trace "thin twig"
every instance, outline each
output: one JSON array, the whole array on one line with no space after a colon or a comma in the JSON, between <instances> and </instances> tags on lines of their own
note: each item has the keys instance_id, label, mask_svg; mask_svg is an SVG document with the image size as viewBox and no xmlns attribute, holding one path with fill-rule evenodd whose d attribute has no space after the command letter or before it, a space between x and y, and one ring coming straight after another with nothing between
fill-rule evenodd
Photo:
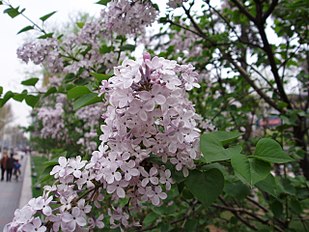
<instances>
[{"instance_id":1,"label":"thin twig","mask_svg":"<svg viewBox=\"0 0 309 232\"><path fill-rule=\"evenodd\" d=\"M253 200L252 198L248 197L246 197L247 200L261 209L265 212L268 212L268 209L263 206L258 202Z\"/></svg>"},{"instance_id":2,"label":"thin twig","mask_svg":"<svg viewBox=\"0 0 309 232\"><path fill-rule=\"evenodd\" d=\"M263 14L262 18L264 22L265 22L270 15L273 11L277 5L278 4L278 0L273 0L270 5L270 6L267 11Z\"/></svg>"},{"instance_id":3,"label":"thin twig","mask_svg":"<svg viewBox=\"0 0 309 232\"><path fill-rule=\"evenodd\" d=\"M21 15L27 20L31 23L32 23L34 27L35 27L44 34L46 35L47 34L43 28L42 28L38 25L32 20L23 13L21 11L20 15ZM9 7L15 9L10 3L3 0L2 3L3 3Z\"/></svg>"},{"instance_id":4,"label":"thin twig","mask_svg":"<svg viewBox=\"0 0 309 232\"><path fill-rule=\"evenodd\" d=\"M249 13L245 7L246 6L244 6L237 0L231 0L242 13L247 16L247 18L251 21L255 23L256 21L255 17Z\"/></svg>"}]
</instances>

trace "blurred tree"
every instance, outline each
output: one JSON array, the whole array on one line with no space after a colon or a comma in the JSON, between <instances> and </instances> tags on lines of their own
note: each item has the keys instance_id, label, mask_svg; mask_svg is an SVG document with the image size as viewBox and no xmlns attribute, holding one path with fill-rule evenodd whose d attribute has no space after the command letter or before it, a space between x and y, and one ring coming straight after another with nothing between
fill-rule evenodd
<instances>
[{"instance_id":1,"label":"blurred tree","mask_svg":"<svg viewBox=\"0 0 309 232\"><path fill-rule=\"evenodd\" d=\"M13 116L12 109L11 110L11 105L7 104L1 108L0 109L0 131L2 134L2 131L5 125L11 121Z\"/></svg>"},{"instance_id":2,"label":"blurred tree","mask_svg":"<svg viewBox=\"0 0 309 232\"><path fill-rule=\"evenodd\" d=\"M307 26L309 11L307 1L267 0L238 0L224 1L222 5L208 0L204 1L190 1L182 6L183 14L177 15L172 11L162 18L160 22L169 23L171 27L162 29L159 35L164 36L169 35L169 41L165 50L161 49L161 55L175 58L179 56L185 60L195 63L200 70L215 70L212 75L215 76L207 93L210 97L205 98L205 92L198 91L193 99L200 110L200 112L204 117L212 119L220 129L236 129L244 133L243 137L246 142L251 136L254 119L276 115L282 119L284 126L276 129L273 137L290 148L292 153L300 159L300 166L305 177L309 180L309 163L307 147L308 141L308 109L309 105L308 86L308 30ZM196 38L188 46L175 52L178 36L176 35L189 33ZM288 93L297 92L297 99ZM200 47L200 52L194 53L196 47ZM290 89L293 84L299 89ZM198 4L202 6L195 10ZM250 144L246 147L250 149Z\"/></svg>"}]
</instances>

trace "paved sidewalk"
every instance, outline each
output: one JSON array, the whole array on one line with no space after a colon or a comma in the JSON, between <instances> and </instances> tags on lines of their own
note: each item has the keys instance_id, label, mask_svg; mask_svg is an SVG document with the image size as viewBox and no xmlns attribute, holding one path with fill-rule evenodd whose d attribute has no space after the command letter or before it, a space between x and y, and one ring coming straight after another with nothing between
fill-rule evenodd
<instances>
[{"instance_id":1,"label":"paved sidewalk","mask_svg":"<svg viewBox=\"0 0 309 232\"><path fill-rule=\"evenodd\" d=\"M24 194L22 194L23 185L26 174L29 175L29 172L31 168L30 163L30 158L27 154L21 162L22 166L21 170L22 174L20 181L16 181L14 176L12 176L12 182L0 181L0 231L3 231L4 225L12 221L14 215L14 211L18 208L21 202L19 201L24 197L20 197L25 194L25 190L27 192L29 191L29 187L26 189L24 186ZM27 182L30 180L26 180L25 184L29 185ZM30 193L31 191L31 183L30 185ZM26 171L25 173L26 169L28 169L27 172Z\"/></svg>"},{"instance_id":2,"label":"paved sidewalk","mask_svg":"<svg viewBox=\"0 0 309 232\"><path fill-rule=\"evenodd\" d=\"M21 208L29 202L29 201L32 197L32 185L31 168L31 160L30 156L27 156L27 157L24 174L25 174L24 176L22 188L19 204L19 208Z\"/></svg>"}]
</instances>

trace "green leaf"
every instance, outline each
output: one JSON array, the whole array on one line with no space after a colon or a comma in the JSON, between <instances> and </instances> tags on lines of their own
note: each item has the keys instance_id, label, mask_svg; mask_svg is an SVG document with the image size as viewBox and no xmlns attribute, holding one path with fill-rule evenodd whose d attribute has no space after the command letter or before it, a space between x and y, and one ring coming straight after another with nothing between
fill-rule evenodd
<instances>
[{"instance_id":1,"label":"green leaf","mask_svg":"<svg viewBox=\"0 0 309 232\"><path fill-rule=\"evenodd\" d=\"M31 30L35 29L34 28L33 26L27 26L25 27L18 32L17 34L18 34Z\"/></svg>"},{"instance_id":2,"label":"green leaf","mask_svg":"<svg viewBox=\"0 0 309 232\"><path fill-rule=\"evenodd\" d=\"M44 22L45 21L57 12L55 11L52 12L47 14L41 17L40 16L40 20Z\"/></svg>"},{"instance_id":3,"label":"green leaf","mask_svg":"<svg viewBox=\"0 0 309 232\"><path fill-rule=\"evenodd\" d=\"M212 133L208 134L204 134L201 136L200 145L201 152L203 153L203 157L201 158L202 162L203 160L207 162L207 163L221 161L231 159L231 158L234 154L238 154L240 153L242 149L240 146L236 146L228 148L224 148L222 143L226 143L226 142L231 140L231 137L223 137L219 138L219 134L215 134Z\"/></svg>"},{"instance_id":4,"label":"green leaf","mask_svg":"<svg viewBox=\"0 0 309 232\"><path fill-rule=\"evenodd\" d=\"M3 91L3 87L1 85L0 87L0 97L2 95Z\"/></svg>"},{"instance_id":5,"label":"green leaf","mask_svg":"<svg viewBox=\"0 0 309 232\"><path fill-rule=\"evenodd\" d=\"M39 100L39 96L29 95L28 94L25 98L26 103L33 108L34 108L37 103Z\"/></svg>"},{"instance_id":6,"label":"green leaf","mask_svg":"<svg viewBox=\"0 0 309 232\"><path fill-rule=\"evenodd\" d=\"M74 99L82 96L83 95L84 95L92 92L85 86L77 86L69 90L67 94L69 100L70 99Z\"/></svg>"},{"instance_id":7,"label":"green leaf","mask_svg":"<svg viewBox=\"0 0 309 232\"><path fill-rule=\"evenodd\" d=\"M17 101L22 102L25 98L27 95L27 91L23 91L22 93L18 94L17 93L15 94L14 95L12 98Z\"/></svg>"},{"instance_id":8,"label":"green leaf","mask_svg":"<svg viewBox=\"0 0 309 232\"><path fill-rule=\"evenodd\" d=\"M162 23L163 23L163 24L168 22L168 18L166 17L161 17L160 19L159 17L159 22Z\"/></svg>"},{"instance_id":9,"label":"green leaf","mask_svg":"<svg viewBox=\"0 0 309 232\"><path fill-rule=\"evenodd\" d=\"M108 46L104 44L100 47L100 49L99 50L101 54L103 54L108 53L112 51L112 47Z\"/></svg>"},{"instance_id":10,"label":"green leaf","mask_svg":"<svg viewBox=\"0 0 309 232\"><path fill-rule=\"evenodd\" d=\"M19 7L13 8L14 7L9 7L11 8L6 8L8 9L4 10L3 14L4 13L8 14L11 18L14 18L25 11L25 9L24 9L20 11L19 12Z\"/></svg>"},{"instance_id":11,"label":"green leaf","mask_svg":"<svg viewBox=\"0 0 309 232\"><path fill-rule=\"evenodd\" d=\"M211 169L209 170L204 172L196 171L198 170L191 171L185 182L186 185L193 195L201 202L206 206L210 206L217 198L221 193L223 189L224 185L224 178L221 172L217 169Z\"/></svg>"},{"instance_id":12,"label":"green leaf","mask_svg":"<svg viewBox=\"0 0 309 232\"><path fill-rule=\"evenodd\" d=\"M184 226L184 231L187 232L197 231L198 224L198 220L194 219L190 219L188 220L187 220Z\"/></svg>"},{"instance_id":13,"label":"green leaf","mask_svg":"<svg viewBox=\"0 0 309 232\"><path fill-rule=\"evenodd\" d=\"M98 0L100 1L96 2L96 4L105 5L106 5L112 0Z\"/></svg>"},{"instance_id":14,"label":"green leaf","mask_svg":"<svg viewBox=\"0 0 309 232\"><path fill-rule=\"evenodd\" d=\"M95 93L88 93L90 94L86 94L77 99L73 104L73 109L76 110L80 109L82 107L93 104L97 102L100 102L101 100L101 98Z\"/></svg>"},{"instance_id":15,"label":"green leaf","mask_svg":"<svg viewBox=\"0 0 309 232\"><path fill-rule=\"evenodd\" d=\"M291 209L295 214L299 215L303 212L303 208L299 200L295 198L291 198L290 200L290 204L289 204Z\"/></svg>"},{"instance_id":16,"label":"green leaf","mask_svg":"<svg viewBox=\"0 0 309 232\"><path fill-rule=\"evenodd\" d=\"M29 86L35 86L35 85L39 80L39 78L31 78L26 80L25 80L21 82L22 85Z\"/></svg>"},{"instance_id":17,"label":"green leaf","mask_svg":"<svg viewBox=\"0 0 309 232\"><path fill-rule=\"evenodd\" d=\"M125 51L123 50L128 50L133 52L135 50L136 46L131 44L127 44L123 46L120 46L120 50Z\"/></svg>"},{"instance_id":18,"label":"green leaf","mask_svg":"<svg viewBox=\"0 0 309 232\"><path fill-rule=\"evenodd\" d=\"M274 199L272 202L270 202L269 206L271 211L272 211L275 217L279 218L283 215L283 211L284 212L282 203L279 201Z\"/></svg>"},{"instance_id":19,"label":"green leaf","mask_svg":"<svg viewBox=\"0 0 309 232\"><path fill-rule=\"evenodd\" d=\"M106 80L110 78L110 77L114 75L112 74L101 74L93 72L89 73L98 80L97 81L101 82L102 80Z\"/></svg>"},{"instance_id":20,"label":"green leaf","mask_svg":"<svg viewBox=\"0 0 309 232\"><path fill-rule=\"evenodd\" d=\"M276 198L278 197L281 192L279 188L278 187L278 183L272 174L269 174L265 179L255 184L261 190L268 193Z\"/></svg>"},{"instance_id":21,"label":"green leaf","mask_svg":"<svg viewBox=\"0 0 309 232\"><path fill-rule=\"evenodd\" d=\"M11 91L10 91L6 92L6 94L2 97L4 98L0 99L0 107L2 107L8 100L14 96L14 93Z\"/></svg>"},{"instance_id":22,"label":"green leaf","mask_svg":"<svg viewBox=\"0 0 309 232\"><path fill-rule=\"evenodd\" d=\"M53 158L52 160L45 161L43 164L43 165L45 169L49 167L52 167L53 169L54 166L59 164L58 157L55 157L57 158Z\"/></svg>"},{"instance_id":23,"label":"green leaf","mask_svg":"<svg viewBox=\"0 0 309 232\"><path fill-rule=\"evenodd\" d=\"M231 159L231 163L236 175L245 183L246 183L252 186L256 183L266 178L269 173L271 169L271 168L270 164L261 160L251 159L242 154L235 154Z\"/></svg>"},{"instance_id":24,"label":"green leaf","mask_svg":"<svg viewBox=\"0 0 309 232\"><path fill-rule=\"evenodd\" d=\"M81 28L80 29L84 27L85 23L83 22L78 22L75 24L79 27L77 28Z\"/></svg>"},{"instance_id":25,"label":"green leaf","mask_svg":"<svg viewBox=\"0 0 309 232\"><path fill-rule=\"evenodd\" d=\"M226 182L224 186L224 191L226 195L237 199L238 200L244 199L244 198L250 194L250 188L246 185L240 181L238 180L239 181Z\"/></svg>"},{"instance_id":26,"label":"green leaf","mask_svg":"<svg viewBox=\"0 0 309 232\"><path fill-rule=\"evenodd\" d=\"M73 81L76 77L73 73L70 73L66 75L64 79L65 83L68 83Z\"/></svg>"},{"instance_id":27,"label":"green leaf","mask_svg":"<svg viewBox=\"0 0 309 232\"><path fill-rule=\"evenodd\" d=\"M283 151L279 143L274 140L267 138L262 138L264 139L260 139L256 146L256 150L254 154L255 158L266 161L272 163L284 163L293 161L293 159L287 154Z\"/></svg>"},{"instance_id":28,"label":"green leaf","mask_svg":"<svg viewBox=\"0 0 309 232\"><path fill-rule=\"evenodd\" d=\"M218 131L207 134L215 138L222 143L223 147L224 146L230 143L235 140L240 136L243 135L239 132L235 131L230 132L222 131Z\"/></svg>"},{"instance_id":29,"label":"green leaf","mask_svg":"<svg viewBox=\"0 0 309 232\"><path fill-rule=\"evenodd\" d=\"M148 226L155 222L157 220L158 216L156 213L152 212L150 213L145 217L143 221L143 225Z\"/></svg>"},{"instance_id":30,"label":"green leaf","mask_svg":"<svg viewBox=\"0 0 309 232\"><path fill-rule=\"evenodd\" d=\"M47 34L43 34L43 35L38 37L38 39L41 39L52 38L54 33L45 33Z\"/></svg>"},{"instance_id":31,"label":"green leaf","mask_svg":"<svg viewBox=\"0 0 309 232\"><path fill-rule=\"evenodd\" d=\"M54 177L48 173L49 174L47 174L40 176L39 180L39 184L40 183L50 182L54 180Z\"/></svg>"},{"instance_id":32,"label":"green leaf","mask_svg":"<svg viewBox=\"0 0 309 232\"><path fill-rule=\"evenodd\" d=\"M297 192L295 188L292 184L290 180L286 178L285 178L281 180L282 186L281 184L282 188L282 191L287 194L292 195L294 195L295 196Z\"/></svg>"},{"instance_id":33,"label":"green leaf","mask_svg":"<svg viewBox=\"0 0 309 232\"><path fill-rule=\"evenodd\" d=\"M48 90L44 95L44 97L50 96L49 95L57 92L57 88L56 87L52 87L48 89Z\"/></svg>"}]
</instances>

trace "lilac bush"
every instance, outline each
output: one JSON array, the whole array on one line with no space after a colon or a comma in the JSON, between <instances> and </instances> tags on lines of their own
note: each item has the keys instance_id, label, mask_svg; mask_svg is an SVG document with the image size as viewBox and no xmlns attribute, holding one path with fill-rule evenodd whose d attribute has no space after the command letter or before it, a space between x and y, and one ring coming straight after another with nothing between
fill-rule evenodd
<instances>
[{"instance_id":1,"label":"lilac bush","mask_svg":"<svg viewBox=\"0 0 309 232\"><path fill-rule=\"evenodd\" d=\"M188 176L188 170L195 168L194 160L200 157L198 146L200 133L197 127L197 116L192 104L188 99L187 91L199 86L196 81L198 76L191 65L179 65L174 61L156 57L151 58L149 54L145 54L142 64L133 60L125 60L122 65L115 68L114 75L107 82L103 82L105 98L109 104L103 116L105 123L102 127L101 144L97 151L93 152L90 161L83 160L80 156L72 158L59 157L59 164L55 166L50 173L56 180L53 186L45 186L43 196L30 200L28 204L21 209L16 211L13 222L7 225L6 231L33 231L33 227L43 231L47 228L57 231L75 231L79 228L101 228L105 225L102 223L103 215L96 216L92 210L97 207L102 207L99 199L109 195L113 202L108 207L105 215L109 215L111 228L121 227L138 226L138 221L128 216L130 210L138 211L144 202L149 202L156 206L161 205L174 181L171 176L171 171L167 164L172 164L177 171L182 171L184 176ZM128 204L124 209L119 208L119 201L124 198L128 199ZM24 211L28 212L26 217ZM124 102L124 92L126 97Z\"/></svg>"},{"instance_id":2,"label":"lilac bush","mask_svg":"<svg viewBox=\"0 0 309 232\"><path fill-rule=\"evenodd\" d=\"M64 34L48 32L30 20L31 25L20 31L37 30L43 35L18 49L18 55L23 61L41 65L44 70L43 88L37 88L38 77L22 81L22 85L32 86L39 94L25 90L21 93L8 92L3 95L0 87L0 107L11 98L22 101L35 108L32 115L43 139L38 142L43 150L47 150L54 156L46 164L52 179L44 188L42 196L31 199L27 205L15 212L13 221L6 226L5 231L114 231L174 231L178 229L186 231L204 231L219 225L222 230L257 231L263 230L286 231L297 231L301 227L306 229L306 208L308 196L308 185L300 173L292 172L293 180L289 176L289 169L294 166L292 158L299 159L305 152L290 146L293 140L300 146L305 146L304 131L305 110L298 107L301 103L294 104L294 96L287 96L284 89L291 71L298 73L295 78L304 79L305 73L302 66L306 40L302 33L307 25L300 20L306 13L300 1L231 1L220 6L210 1L178 0L169 0L162 16L162 5L150 0L101 0L97 2L103 7L99 18L78 21L72 30L68 29ZM257 106L276 109L283 122L279 129L267 136L277 139L280 143L269 138L260 139L252 138L254 122L261 112ZM4 0L0 0L7 7L4 12L13 18L23 13L24 9L12 6ZM267 39L270 29L283 41L275 45ZM151 53L160 55L152 57L147 52L139 62L133 59L140 51L143 47ZM145 29L158 19L160 14L160 30L156 32ZM306 156L299 163L307 178L306 165L308 160ZM39 17L44 27L44 21L56 12ZM282 150L282 144L289 148L289 155ZM211 122L222 130L201 134L216 129ZM284 175L280 172L284 163L288 163L284 169ZM248 57L258 58L248 64ZM235 143L241 135L243 141ZM296 65L300 72L293 70Z\"/></svg>"}]
</instances>

